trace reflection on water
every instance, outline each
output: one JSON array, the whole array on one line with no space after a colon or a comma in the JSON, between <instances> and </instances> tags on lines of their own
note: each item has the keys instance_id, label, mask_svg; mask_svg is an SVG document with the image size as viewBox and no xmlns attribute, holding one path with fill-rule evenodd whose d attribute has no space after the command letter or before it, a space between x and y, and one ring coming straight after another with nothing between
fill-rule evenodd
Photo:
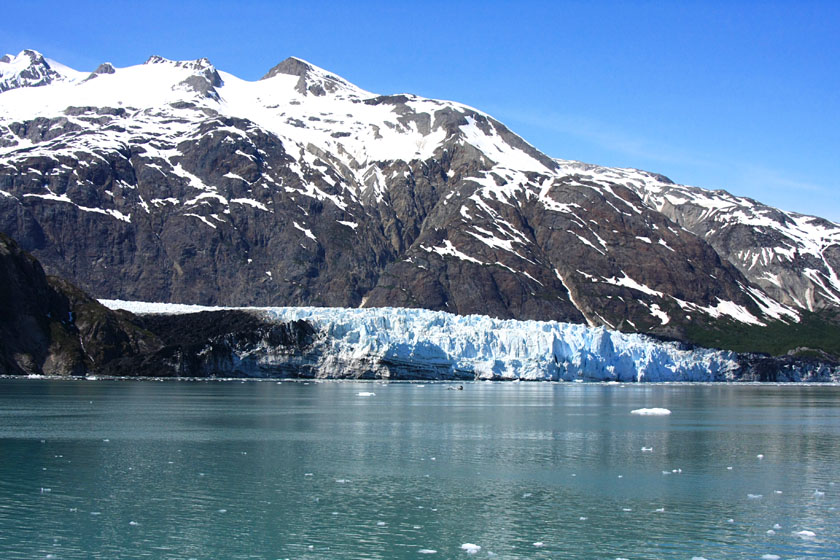
<instances>
[{"instance_id":1,"label":"reflection on water","mask_svg":"<svg viewBox=\"0 0 840 560\"><path fill-rule=\"evenodd\" d=\"M446 558L471 557L460 545L470 542L481 547L473 558L683 558L840 557L840 446L840 386L501 384L465 384L465 391L448 391L446 384L406 384L0 380L0 558L17 558ZM647 417L628 414L640 407L669 407L671 416ZM358 397L373 387L376 397Z\"/></svg>"}]
</instances>

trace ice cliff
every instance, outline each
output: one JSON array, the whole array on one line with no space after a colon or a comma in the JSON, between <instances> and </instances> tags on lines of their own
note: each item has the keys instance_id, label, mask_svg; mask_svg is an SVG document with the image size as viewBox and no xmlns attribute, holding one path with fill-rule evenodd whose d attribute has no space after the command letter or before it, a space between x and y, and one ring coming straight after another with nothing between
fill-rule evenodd
<instances>
[{"instance_id":1,"label":"ice cliff","mask_svg":"<svg viewBox=\"0 0 840 560\"><path fill-rule=\"evenodd\" d=\"M664 342L645 336L558 322L500 320L482 316L463 316L418 309L386 308L358 309L302 307L249 308L271 321L282 322L303 320L315 327L317 342L302 356L295 357L295 363L318 377L337 378L356 377L402 379L491 379L619 381L722 381L759 378L754 363L747 363L744 356L732 352L687 347L678 343ZM107 306L139 313L185 313L222 308L102 300ZM238 359L258 364L263 376L271 376L274 369L288 368L287 358L264 347ZM773 362L781 376L771 377L780 380L832 379L838 372L823 368L808 370Z\"/></svg>"},{"instance_id":2,"label":"ice cliff","mask_svg":"<svg viewBox=\"0 0 840 560\"><path fill-rule=\"evenodd\" d=\"M264 312L280 321L305 319L322 332L329 347L325 368L329 370L349 363L374 362L386 368L404 368L429 377L464 377L486 379L657 381L707 381L728 379L738 368L737 356L729 352L685 349L676 344L657 342L648 337L573 324L554 322L499 320L479 315L463 316L417 309L378 308L374 309L330 309L305 307L301 308L269 308Z\"/></svg>"}]
</instances>

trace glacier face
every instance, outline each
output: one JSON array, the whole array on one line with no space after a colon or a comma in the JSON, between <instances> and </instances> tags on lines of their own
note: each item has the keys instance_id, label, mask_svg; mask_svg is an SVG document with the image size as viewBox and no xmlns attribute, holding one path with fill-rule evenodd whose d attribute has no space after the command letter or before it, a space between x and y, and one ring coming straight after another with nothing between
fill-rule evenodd
<instances>
[{"instance_id":1,"label":"glacier face","mask_svg":"<svg viewBox=\"0 0 840 560\"><path fill-rule=\"evenodd\" d=\"M659 381L724 381L738 368L734 353L721 351L680 349L679 345L658 342L648 337L560 322L501 320L479 315L459 316L443 312L396 308L352 309L305 308L268 308L265 313L282 321L301 319L309 321L325 334L330 346L330 354L339 358L339 362L351 362L376 357L380 363L394 363L441 373L448 378L462 374L481 379Z\"/></svg>"},{"instance_id":2,"label":"glacier face","mask_svg":"<svg viewBox=\"0 0 840 560\"><path fill-rule=\"evenodd\" d=\"M368 377L388 378L622 381L724 381L737 379L739 370L738 355L732 352L703 349L688 349L676 343L661 342L646 336L559 322L501 320L479 315L462 316L420 309L388 308L365 308L268 307L248 308L276 321L306 320L320 332L319 347L311 356L320 377L349 377L348 370ZM217 309L198 306L101 300L107 307L140 313L184 313ZM281 359L268 348L259 359L266 371L271 370L272 360Z\"/></svg>"}]
</instances>

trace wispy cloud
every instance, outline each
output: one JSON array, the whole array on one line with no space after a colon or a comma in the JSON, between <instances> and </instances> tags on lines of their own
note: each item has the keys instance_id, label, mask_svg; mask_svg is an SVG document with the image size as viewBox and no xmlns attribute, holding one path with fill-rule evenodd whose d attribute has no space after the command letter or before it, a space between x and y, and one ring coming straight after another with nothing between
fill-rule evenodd
<instances>
[{"instance_id":1,"label":"wispy cloud","mask_svg":"<svg viewBox=\"0 0 840 560\"><path fill-rule=\"evenodd\" d=\"M581 138L597 145L602 148L627 156L664 163L710 167L718 166L713 158L656 141L621 130L611 125L586 117L557 113L536 113L518 109L499 109L498 114L505 120L514 121L560 134Z\"/></svg>"},{"instance_id":2,"label":"wispy cloud","mask_svg":"<svg viewBox=\"0 0 840 560\"><path fill-rule=\"evenodd\" d=\"M822 184L811 179L807 169L803 169L801 177L797 177L797 170L790 167L764 165L741 159L735 154L714 155L700 152L628 132L608 123L586 117L557 113L539 113L525 109L498 107L494 113L509 123L514 131L523 125L571 138L576 138L628 159L632 167L657 166L670 167L678 173L672 178L680 182L708 188L723 188L739 196L747 196L776 207L824 217L836 221L840 215L837 193L839 186ZM593 161L589 163L610 164L603 161ZM562 157L564 154L549 154ZM650 169L657 172L663 169Z\"/></svg>"},{"instance_id":3,"label":"wispy cloud","mask_svg":"<svg viewBox=\"0 0 840 560\"><path fill-rule=\"evenodd\" d=\"M795 191L824 195L836 192L836 189L832 189L822 185L807 181L796 179L792 179L779 171L761 166L749 164L740 164L738 166L741 172L743 183L774 190Z\"/></svg>"}]
</instances>

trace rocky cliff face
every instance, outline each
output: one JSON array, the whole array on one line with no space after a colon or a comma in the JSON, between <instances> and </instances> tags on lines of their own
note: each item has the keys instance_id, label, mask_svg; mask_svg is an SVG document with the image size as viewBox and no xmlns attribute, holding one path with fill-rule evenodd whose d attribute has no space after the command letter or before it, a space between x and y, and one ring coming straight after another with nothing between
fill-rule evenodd
<instances>
[{"instance_id":1,"label":"rocky cliff face","mask_svg":"<svg viewBox=\"0 0 840 560\"><path fill-rule=\"evenodd\" d=\"M305 321L287 323L269 322L252 313L241 311L223 311L211 314L201 313L189 316L138 317L128 312L110 310L65 280L55 277L47 277L38 261L24 251L5 234L0 233L0 375L36 375L83 376L91 373L108 375L164 377L170 376L207 377L217 376L230 377L267 375L261 368L267 358L272 358L270 373L276 376L305 374L306 368L298 357L312 345L314 331Z\"/></svg>"},{"instance_id":2,"label":"rocky cliff face","mask_svg":"<svg viewBox=\"0 0 840 560\"><path fill-rule=\"evenodd\" d=\"M693 331L725 323L753 326L779 323L796 325L804 311L840 311L837 224L785 213L736 201L724 213L708 206L725 195L676 185L656 174L603 168L548 158L487 114L459 104L404 95L377 96L302 60L291 58L277 65L259 82L246 82L214 68L206 59L178 62L152 56L146 64L75 77L69 72L42 87L30 88L6 69L3 75L14 88L4 92L0 106L0 230L14 235L54 273L66 276L97 297L226 305L404 306L505 318L562 320L687 340Z\"/></svg>"},{"instance_id":3,"label":"rocky cliff face","mask_svg":"<svg viewBox=\"0 0 840 560\"><path fill-rule=\"evenodd\" d=\"M48 278L39 263L31 256L23 252L14 241L0 232L0 374L13 374L82 375L124 355L132 355L148 351L159 345L157 338L138 325L130 313L112 312L64 280L52 277Z\"/></svg>"},{"instance_id":4,"label":"rocky cliff face","mask_svg":"<svg viewBox=\"0 0 840 560\"><path fill-rule=\"evenodd\" d=\"M142 325L161 339L161 346L153 351L123 356L110 362L97 372L105 375L155 377L193 377L197 378L216 377L315 377L317 348L315 330L305 321L278 322L268 321L258 314L246 311L224 310L178 315L149 315L141 318Z\"/></svg>"}]
</instances>

